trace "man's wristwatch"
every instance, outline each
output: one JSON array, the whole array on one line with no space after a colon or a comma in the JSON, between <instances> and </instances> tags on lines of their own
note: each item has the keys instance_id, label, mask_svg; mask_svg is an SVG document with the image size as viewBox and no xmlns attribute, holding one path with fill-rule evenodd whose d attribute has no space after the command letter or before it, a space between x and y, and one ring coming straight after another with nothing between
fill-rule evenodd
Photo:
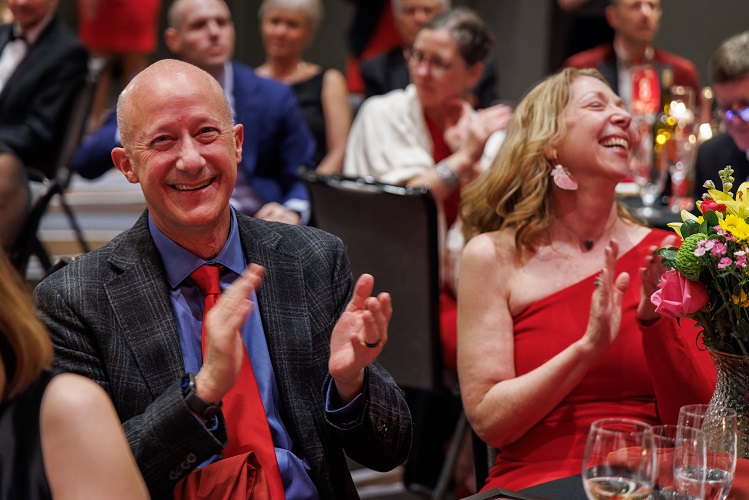
<instances>
[{"instance_id":1,"label":"man's wristwatch","mask_svg":"<svg viewBox=\"0 0 749 500\"><path fill-rule=\"evenodd\" d=\"M182 394L186 404L191 411L206 421L212 419L221 408L221 402L216 405L208 403L198 396L196 392L196 384L194 376L192 373L185 373L181 381Z\"/></svg>"},{"instance_id":2,"label":"man's wristwatch","mask_svg":"<svg viewBox=\"0 0 749 500\"><path fill-rule=\"evenodd\" d=\"M438 176L448 189L451 190L458 186L460 182L460 178L458 174L452 168L447 161L443 160L436 164L436 172Z\"/></svg>"}]
</instances>

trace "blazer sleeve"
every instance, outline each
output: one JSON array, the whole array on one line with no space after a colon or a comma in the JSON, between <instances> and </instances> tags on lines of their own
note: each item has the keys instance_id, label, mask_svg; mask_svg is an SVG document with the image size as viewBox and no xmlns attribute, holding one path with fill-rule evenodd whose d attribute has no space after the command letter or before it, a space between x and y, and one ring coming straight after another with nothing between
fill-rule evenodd
<instances>
[{"instance_id":1,"label":"blazer sleeve","mask_svg":"<svg viewBox=\"0 0 749 500\"><path fill-rule=\"evenodd\" d=\"M102 175L114 166L111 156L112 149L120 146L118 133L116 112L112 112L99 130L84 139L76 150L72 163L72 168L82 176L87 179L93 179Z\"/></svg>"},{"instance_id":2,"label":"blazer sleeve","mask_svg":"<svg viewBox=\"0 0 749 500\"><path fill-rule=\"evenodd\" d=\"M38 316L48 327L55 346L55 364L57 369L82 375L92 379L106 390L113 402L123 425L126 436L151 494L154 498L171 494L173 487L180 478L220 451L226 443L226 432L223 417L219 417L219 427L213 432L206 429L189 410L183 400L179 380L165 380L163 389L156 395L152 394L137 366L132 363L126 343L122 342L123 335L114 335L118 322L104 296L105 292L90 294L85 289L104 289L103 282L92 279L91 272L71 263L61 271L44 280L34 290L34 302Z\"/></svg>"},{"instance_id":3,"label":"blazer sleeve","mask_svg":"<svg viewBox=\"0 0 749 500\"><path fill-rule=\"evenodd\" d=\"M411 415L402 392L388 372L375 361L366 368L365 386L362 394L363 400L359 412L343 423L333 418L326 411L326 420L336 439L343 447L347 455L359 463L374 470L388 471L405 462L411 447L412 437L412 424ZM339 240L337 249L338 261L346 264L336 268L336 277L333 282L338 282L341 274L350 275L343 245ZM338 317L342 314L350 298L346 296L340 303ZM332 389L332 378L328 375L324 387L324 395L328 395L328 388Z\"/></svg>"},{"instance_id":4,"label":"blazer sleeve","mask_svg":"<svg viewBox=\"0 0 749 500\"><path fill-rule=\"evenodd\" d=\"M282 123L282 135L278 146L283 163L282 182L285 192L283 203L286 207L299 212L305 217L305 212L309 212L309 196L305 187L298 174L300 167L313 168L312 160L315 149L315 141L302 116L293 93L290 88L286 88L284 93L280 97L278 104L281 111Z\"/></svg>"}]
</instances>

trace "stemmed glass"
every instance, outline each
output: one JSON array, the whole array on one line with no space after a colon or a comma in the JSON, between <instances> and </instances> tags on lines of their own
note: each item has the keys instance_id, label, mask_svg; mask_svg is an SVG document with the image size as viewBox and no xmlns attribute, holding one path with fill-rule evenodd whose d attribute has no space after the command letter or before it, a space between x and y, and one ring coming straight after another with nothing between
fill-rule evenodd
<instances>
[{"instance_id":1,"label":"stemmed glass","mask_svg":"<svg viewBox=\"0 0 749 500\"><path fill-rule=\"evenodd\" d=\"M630 167L634 181L638 185L643 207L638 210L638 214L644 217L648 217L654 214L653 206L662 193L669 174L667 166L655 162L653 156L653 147L652 132L653 124L652 117L645 115L633 116L632 125L639 138L633 152Z\"/></svg>"},{"instance_id":2,"label":"stemmed glass","mask_svg":"<svg viewBox=\"0 0 749 500\"><path fill-rule=\"evenodd\" d=\"M706 461L706 446L704 433L698 429L668 425L659 425L651 428L657 466L657 471L653 490L649 498L653 500L703 500L705 495Z\"/></svg>"},{"instance_id":3,"label":"stemmed glass","mask_svg":"<svg viewBox=\"0 0 749 500\"><path fill-rule=\"evenodd\" d=\"M679 426L701 429L705 435L707 450L705 500L725 500L731 488L736 467L737 453L737 414L735 410L723 407L712 407L708 405L688 405L681 408L678 422Z\"/></svg>"},{"instance_id":4,"label":"stemmed glass","mask_svg":"<svg viewBox=\"0 0 749 500\"><path fill-rule=\"evenodd\" d=\"M584 455L582 476L584 488L587 496L590 500L609 499L633 499L644 500L650 495L654 482L656 468L653 445L653 436L650 430L651 426L643 422L625 419L605 419L593 422L589 431Z\"/></svg>"},{"instance_id":5,"label":"stemmed glass","mask_svg":"<svg viewBox=\"0 0 749 500\"><path fill-rule=\"evenodd\" d=\"M671 178L671 195L670 208L675 213L679 213L682 209L691 210L694 205L693 193L694 163L697 147L697 137L695 133L694 93L692 89L684 86L672 86L671 91L672 100L669 106L669 119L673 119L674 127L672 135L662 154L662 158L666 163L665 168L669 171Z\"/></svg>"}]
</instances>

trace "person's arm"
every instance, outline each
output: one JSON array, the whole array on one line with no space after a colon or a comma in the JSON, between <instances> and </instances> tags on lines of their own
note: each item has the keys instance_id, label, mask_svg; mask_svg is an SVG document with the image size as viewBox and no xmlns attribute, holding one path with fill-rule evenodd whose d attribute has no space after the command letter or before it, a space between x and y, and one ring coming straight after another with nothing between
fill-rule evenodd
<instances>
[{"instance_id":1,"label":"person's arm","mask_svg":"<svg viewBox=\"0 0 749 500\"><path fill-rule=\"evenodd\" d=\"M95 383L87 378L72 374L62 374L53 378L46 390L41 404L41 438L45 469L52 496L56 499L100 498L123 499L148 499L149 495L115 411L106 393Z\"/></svg>"},{"instance_id":2,"label":"person's arm","mask_svg":"<svg viewBox=\"0 0 749 500\"><path fill-rule=\"evenodd\" d=\"M115 166L111 156L112 149L120 146L116 114L113 110L99 130L82 140L75 153L72 163L72 169L84 178L89 179L94 179L102 175Z\"/></svg>"},{"instance_id":3,"label":"person's arm","mask_svg":"<svg viewBox=\"0 0 749 500\"><path fill-rule=\"evenodd\" d=\"M345 79L339 71L331 69L326 71L323 78L322 97L322 106L326 131L327 153L315 170L321 174L339 174L342 170L347 138L352 119L351 110L347 97L347 91Z\"/></svg>"},{"instance_id":4,"label":"person's arm","mask_svg":"<svg viewBox=\"0 0 749 500\"><path fill-rule=\"evenodd\" d=\"M92 275L90 267L79 266L74 262L36 285L34 292L34 306L38 316L49 330L55 346L55 364L60 370L85 376L97 383L108 393L122 419L122 427L151 494L155 496L170 492L178 480L198 465L221 451L226 444L226 429L220 413L218 429L210 431L197 419L184 402L179 375L172 380L160 380L158 388L147 386L144 377L124 340L123 324L133 319L116 317L107 297L107 288L101 280L110 279ZM169 324L165 315L161 328L168 329ZM156 292L168 295L168 289L163 282L163 289ZM90 287L79 287L74 284L89 283ZM167 335L160 330L153 335ZM143 299L144 310L149 299ZM173 314L170 307L164 314ZM161 305L151 303L156 310ZM154 396L153 389L158 389L158 394Z\"/></svg>"},{"instance_id":5,"label":"person's arm","mask_svg":"<svg viewBox=\"0 0 749 500\"><path fill-rule=\"evenodd\" d=\"M445 139L453 153L442 161L455 175L457 181L462 185L471 181L480 173L479 163L489 136L494 132L506 128L512 116L512 109L505 105L497 105L475 112L466 101L454 102L454 108L450 114L452 118L451 124L445 130ZM427 169L407 180L406 184L417 186L429 185L431 194L438 200L446 199L454 187L445 182L437 169Z\"/></svg>"},{"instance_id":6,"label":"person's arm","mask_svg":"<svg viewBox=\"0 0 749 500\"><path fill-rule=\"evenodd\" d=\"M499 242L487 235L479 235L468 242L463 254L458 285L458 371L464 408L473 428L481 439L493 447L499 448L520 438L563 400L618 336L623 291L628 285L629 277L624 273L614 280L614 267L619 247L612 241L606 251L606 264L601 274L601 284L593 294L590 317L587 329L579 340L536 369L518 377L514 369L513 320L509 307L510 296L513 291L508 273L486 273L490 269L495 269L500 262L511 263L518 262L514 247L509 241Z\"/></svg>"},{"instance_id":7,"label":"person's arm","mask_svg":"<svg viewBox=\"0 0 749 500\"><path fill-rule=\"evenodd\" d=\"M280 179L284 195L282 202L283 207L300 214L302 223L306 223L309 218L309 196L303 183L298 176L300 167L310 167L315 148L315 141L302 116L291 88L286 88L283 94L279 95L279 101L274 104L280 108L282 124L280 135L281 139L277 145L282 164L277 167L282 169Z\"/></svg>"},{"instance_id":8,"label":"person's arm","mask_svg":"<svg viewBox=\"0 0 749 500\"><path fill-rule=\"evenodd\" d=\"M377 298L371 297L372 276L361 277L354 288L349 264L343 244L337 237L329 253L334 259L329 280L324 281L325 294L336 304L333 318L339 318L329 335L331 348L328 364L329 374L324 385L323 397L328 397L326 406L329 410L339 408L347 403L351 397L358 397L342 415L325 414L329 428L348 456L359 463L374 470L387 471L401 464L407 459L412 439L412 424L409 410L401 390L390 375L377 363L376 358L387 340L387 323L391 310L388 294L380 294ZM374 348L365 347L363 341L374 342L379 338L381 342ZM372 310L366 312L361 308L371 306ZM368 321L369 327L365 326L361 321Z\"/></svg>"},{"instance_id":9,"label":"person's arm","mask_svg":"<svg viewBox=\"0 0 749 500\"><path fill-rule=\"evenodd\" d=\"M676 246L681 244L675 235L669 235L657 246L651 246L640 271L642 284L638 309L638 322L643 338L643 346L655 393L659 418L662 424L674 424L678 421L679 410L684 404L708 403L713 393L715 385L715 368L708 352L698 347L695 341L700 330L691 319L683 318L678 324L675 319L661 317L657 312L650 298L656 290L661 276L667 269L661 264L661 257L655 253L658 248Z\"/></svg>"}]
</instances>

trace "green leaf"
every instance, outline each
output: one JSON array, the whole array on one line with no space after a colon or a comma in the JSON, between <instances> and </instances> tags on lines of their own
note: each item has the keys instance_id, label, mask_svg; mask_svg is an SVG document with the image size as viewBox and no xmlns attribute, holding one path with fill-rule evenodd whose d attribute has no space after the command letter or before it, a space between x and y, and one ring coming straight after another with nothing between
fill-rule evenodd
<instances>
[{"instance_id":1,"label":"green leaf","mask_svg":"<svg viewBox=\"0 0 749 500\"><path fill-rule=\"evenodd\" d=\"M707 227L711 228L719 224L717 215L716 214L713 210L708 210L707 214L704 215L704 219L703 223L706 223Z\"/></svg>"},{"instance_id":2,"label":"green leaf","mask_svg":"<svg viewBox=\"0 0 749 500\"><path fill-rule=\"evenodd\" d=\"M681 234L682 238L686 239L687 237L692 235L704 231L700 231L700 225L695 220L689 219L682 224L681 229Z\"/></svg>"}]
</instances>

